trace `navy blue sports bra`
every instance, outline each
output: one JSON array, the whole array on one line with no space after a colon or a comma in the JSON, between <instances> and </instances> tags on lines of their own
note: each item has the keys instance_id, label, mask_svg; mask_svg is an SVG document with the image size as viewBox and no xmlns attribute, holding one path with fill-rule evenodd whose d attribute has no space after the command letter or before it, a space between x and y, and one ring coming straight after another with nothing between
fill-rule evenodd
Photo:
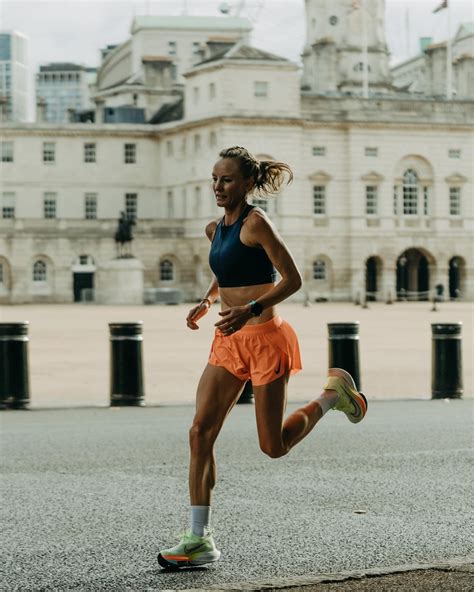
<instances>
[{"instance_id":1,"label":"navy blue sports bra","mask_svg":"<svg viewBox=\"0 0 474 592\"><path fill-rule=\"evenodd\" d=\"M236 287L272 283L276 280L276 270L263 248L245 246L240 239L240 233L244 219L254 206L248 205L236 222L228 226L224 226L224 218L218 223L212 242L209 257L209 264L217 279L219 287Z\"/></svg>"}]
</instances>

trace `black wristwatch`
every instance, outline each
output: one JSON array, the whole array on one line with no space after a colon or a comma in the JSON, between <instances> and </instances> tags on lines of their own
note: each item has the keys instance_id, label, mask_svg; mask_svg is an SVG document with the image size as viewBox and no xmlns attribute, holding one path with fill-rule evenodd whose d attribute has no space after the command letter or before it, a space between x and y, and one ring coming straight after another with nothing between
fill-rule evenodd
<instances>
[{"instance_id":1,"label":"black wristwatch","mask_svg":"<svg viewBox=\"0 0 474 592\"><path fill-rule=\"evenodd\" d=\"M261 315L263 311L263 307L262 304L254 300L253 300L248 303L250 306L250 311L252 315L253 316L257 317Z\"/></svg>"}]
</instances>

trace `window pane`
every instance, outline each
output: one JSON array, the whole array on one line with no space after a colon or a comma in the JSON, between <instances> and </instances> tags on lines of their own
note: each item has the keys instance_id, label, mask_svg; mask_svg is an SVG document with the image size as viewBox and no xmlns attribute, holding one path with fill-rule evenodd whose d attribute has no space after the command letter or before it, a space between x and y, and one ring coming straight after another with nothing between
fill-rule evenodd
<instances>
[{"instance_id":1,"label":"window pane","mask_svg":"<svg viewBox=\"0 0 474 592\"><path fill-rule=\"evenodd\" d=\"M125 163L136 163L136 144L125 144L124 151L125 149Z\"/></svg>"},{"instance_id":2,"label":"window pane","mask_svg":"<svg viewBox=\"0 0 474 592\"><path fill-rule=\"evenodd\" d=\"M97 219L97 194L93 193L85 193L85 219Z\"/></svg>"},{"instance_id":3,"label":"window pane","mask_svg":"<svg viewBox=\"0 0 474 592\"><path fill-rule=\"evenodd\" d=\"M326 154L326 148L323 146L313 146L312 152L314 156L325 156Z\"/></svg>"},{"instance_id":4,"label":"window pane","mask_svg":"<svg viewBox=\"0 0 474 592\"><path fill-rule=\"evenodd\" d=\"M86 143L84 146L84 161L87 163L92 163L96 162L96 144L94 143Z\"/></svg>"},{"instance_id":5,"label":"window pane","mask_svg":"<svg viewBox=\"0 0 474 592\"><path fill-rule=\"evenodd\" d=\"M1 161L4 162L13 162L13 142L2 142L1 145Z\"/></svg>"},{"instance_id":6,"label":"window pane","mask_svg":"<svg viewBox=\"0 0 474 592\"><path fill-rule=\"evenodd\" d=\"M267 212L268 210L268 201L264 199L260 198L253 198L252 200L252 204L256 206L261 208L263 211Z\"/></svg>"},{"instance_id":7,"label":"window pane","mask_svg":"<svg viewBox=\"0 0 474 592\"><path fill-rule=\"evenodd\" d=\"M450 187L449 192L450 216L457 216L461 214L461 187Z\"/></svg>"},{"instance_id":8,"label":"window pane","mask_svg":"<svg viewBox=\"0 0 474 592\"><path fill-rule=\"evenodd\" d=\"M254 84L254 95L257 97L267 97L268 95L268 82L260 81L255 81Z\"/></svg>"},{"instance_id":9,"label":"window pane","mask_svg":"<svg viewBox=\"0 0 474 592\"><path fill-rule=\"evenodd\" d=\"M325 202L325 186L313 186L313 213L319 215L323 215L326 213Z\"/></svg>"},{"instance_id":10,"label":"window pane","mask_svg":"<svg viewBox=\"0 0 474 592\"><path fill-rule=\"evenodd\" d=\"M366 214L373 215L377 214L377 186L366 186Z\"/></svg>"},{"instance_id":11,"label":"window pane","mask_svg":"<svg viewBox=\"0 0 474 592\"><path fill-rule=\"evenodd\" d=\"M172 281L174 278L174 267L172 262L168 260L165 260L160 263L160 280L163 281Z\"/></svg>"},{"instance_id":12,"label":"window pane","mask_svg":"<svg viewBox=\"0 0 474 592\"><path fill-rule=\"evenodd\" d=\"M55 143L49 142L44 142L43 145L43 162L55 162Z\"/></svg>"},{"instance_id":13,"label":"window pane","mask_svg":"<svg viewBox=\"0 0 474 592\"><path fill-rule=\"evenodd\" d=\"M136 218L137 216L137 194L133 193L128 193L126 194L125 205L125 210L128 217L132 218Z\"/></svg>"},{"instance_id":14,"label":"window pane","mask_svg":"<svg viewBox=\"0 0 474 592\"><path fill-rule=\"evenodd\" d=\"M44 210L44 218L56 218L56 194L52 193L46 193L44 196L43 208Z\"/></svg>"},{"instance_id":15,"label":"window pane","mask_svg":"<svg viewBox=\"0 0 474 592\"><path fill-rule=\"evenodd\" d=\"M326 265L324 261L320 260L316 260L313 264L313 279L320 280L325 280L326 278Z\"/></svg>"},{"instance_id":16,"label":"window pane","mask_svg":"<svg viewBox=\"0 0 474 592\"><path fill-rule=\"evenodd\" d=\"M47 274L46 263L42 261L36 261L33 266L33 281L36 282L45 282L47 279Z\"/></svg>"},{"instance_id":17,"label":"window pane","mask_svg":"<svg viewBox=\"0 0 474 592\"><path fill-rule=\"evenodd\" d=\"M418 178L416 172L410 169L405 172L403 180L403 211L404 215L414 215L418 213Z\"/></svg>"}]
</instances>

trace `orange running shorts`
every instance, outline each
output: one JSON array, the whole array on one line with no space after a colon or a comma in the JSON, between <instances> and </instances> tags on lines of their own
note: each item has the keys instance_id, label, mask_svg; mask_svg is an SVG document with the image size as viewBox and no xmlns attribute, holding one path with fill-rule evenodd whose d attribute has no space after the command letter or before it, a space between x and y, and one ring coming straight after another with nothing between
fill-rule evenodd
<instances>
[{"instance_id":1,"label":"orange running shorts","mask_svg":"<svg viewBox=\"0 0 474 592\"><path fill-rule=\"evenodd\" d=\"M269 321L261 324L247 325L229 336L225 336L217 329L214 337L208 362L213 365L222 367L243 381L251 380L254 387L270 383L286 374L293 374L302 369L299 346L296 334L290 325L279 316L275 316Z\"/></svg>"}]
</instances>

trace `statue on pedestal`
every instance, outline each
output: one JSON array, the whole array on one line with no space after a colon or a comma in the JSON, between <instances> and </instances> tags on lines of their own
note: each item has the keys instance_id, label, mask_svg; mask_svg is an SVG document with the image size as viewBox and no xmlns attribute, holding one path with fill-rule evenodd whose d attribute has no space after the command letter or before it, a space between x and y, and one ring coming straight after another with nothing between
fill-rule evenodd
<instances>
[{"instance_id":1,"label":"statue on pedestal","mask_svg":"<svg viewBox=\"0 0 474 592\"><path fill-rule=\"evenodd\" d=\"M133 258L131 250L131 243L133 239L132 228L136 223L134 217L129 215L125 212L121 211L120 217L115 235L115 240L117 247L117 258Z\"/></svg>"}]
</instances>

